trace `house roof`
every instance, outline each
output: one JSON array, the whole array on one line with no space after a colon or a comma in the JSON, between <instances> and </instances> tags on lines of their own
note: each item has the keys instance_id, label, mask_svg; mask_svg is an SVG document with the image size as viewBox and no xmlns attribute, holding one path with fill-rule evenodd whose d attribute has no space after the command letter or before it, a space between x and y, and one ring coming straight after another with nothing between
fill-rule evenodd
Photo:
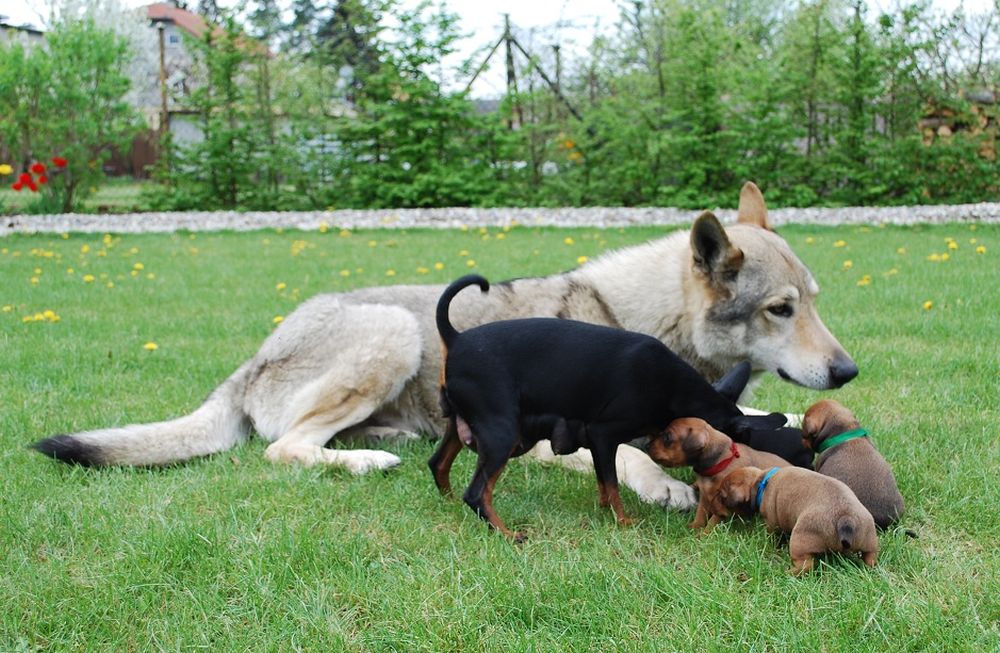
<instances>
[{"instance_id":1,"label":"house roof","mask_svg":"<svg viewBox=\"0 0 1000 653\"><path fill-rule=\"evenodd\" d=\"M146 6L147 18L153 22L168 21L173 23L193 36L199 38L203 35L208 27L207 22L199 15L178 7L170 2L157 2Z\"/></svg>"}]
</instances>

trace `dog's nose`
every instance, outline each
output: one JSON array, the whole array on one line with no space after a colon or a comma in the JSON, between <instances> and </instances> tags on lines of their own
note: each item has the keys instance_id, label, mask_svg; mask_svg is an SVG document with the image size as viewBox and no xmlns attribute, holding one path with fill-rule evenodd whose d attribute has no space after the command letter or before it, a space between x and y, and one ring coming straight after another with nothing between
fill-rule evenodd
<instances>
[{"instance_id":1,"label":"dog's nose","mask_svg":"<svg viewBox=\"0 0 1000 653\"><path fill-rule=\"evenodd\" d=\"M859 372L858 368L854 362L850 357L839 357L833 361L829 368L829 374L832 386L838 388L844 385L856 377Z\"/></svg>"}]
</instances>

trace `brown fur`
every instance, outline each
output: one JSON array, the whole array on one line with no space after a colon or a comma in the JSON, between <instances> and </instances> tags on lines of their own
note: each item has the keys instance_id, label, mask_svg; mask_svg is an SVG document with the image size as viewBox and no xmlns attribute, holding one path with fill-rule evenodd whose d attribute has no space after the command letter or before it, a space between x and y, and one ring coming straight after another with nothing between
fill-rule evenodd
<instances>
[{"instance_id":1,"label":"brown fur","mask_svg":"<svg viewBox=\"0 0 1000 653\"><path fill-rule=\"evenodd\" d=\"M790 572L796 575L812 571L815 556L830 551L861 554L865 564L874 567L879 549L874 520L847 485L836 479L797 467L785 467L778 470L770 479L764 491L759 511L769 530L790 533L789 549L793 563ZM727 475L708 499L710 513L721 518L735 513L751 516L756 492L767 471L756 467L744 467Z\"/></svg>"},{"instance_id":2,"label":"brown fur","mask_svg":"<svg viewBox=\"0 0 1000 653\"><path fill-rule=\"evenodd\" d=\"M869 438L865 437L847 441L819 454L815 460L814 467L817 472L844 482L871 513L878 527L886 528L899 519L904 510L904 502L891 469L884 457L878 452ZM836 401L824 400L812 405L805 414L803 424L803 443L813 449L827 439L860 427L859 423L852 412Z\"/></svg>"},{"instance_id":3,"label":"brown fur","mask_svg":"<svg viewBox=\"0 0 1000 653\"><path fill-rule=\"evenodd\" d=\"M648 449L649 456L656 462L665 467L693 466L696 474L695 484L699 493L699 501L694 519L688 526L692 528L706 528L706 533L718 523L718 517L709 518L707 499L725 476L738 469L749 466L769 468L789 466L789 462L774 454L758 451L746 445L737 443L738 457L734 458L723 470L711 476L700 475L698 470L708 470L731 455L732 439L700 418L682 418L673 421L662 434L651 439Z\"/></svg>"}]
</instances>

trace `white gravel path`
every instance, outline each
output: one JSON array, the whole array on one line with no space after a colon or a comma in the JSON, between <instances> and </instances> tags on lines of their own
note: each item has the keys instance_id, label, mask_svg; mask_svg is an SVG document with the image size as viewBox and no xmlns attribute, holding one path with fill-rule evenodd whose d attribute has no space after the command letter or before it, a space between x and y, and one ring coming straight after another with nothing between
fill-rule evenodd
<instances>
[{"instance_id":1,"label":"white gravel path","mask_svg":"<svg viewBox=\"0 0 1000 653\"><path fill-rule=\"evenodd\" d=\"M689 225L700 212L668 208L592 208L455 208L294 212L156 212L113 215L72 214L0 216L0 237L15 233L103 232L118 233L193 231L255 230L269 228L316 230L324 224L331 228L416 228L499 227L508 225L582 227L620 227L642 225ZM908 224L956 222L1000 222L1000 203L899 207L799 208L774 209L769 213L774 224ZM715 212L724 222L735 221L735 210L718 208Z\"/></svg>"}]
</instances>

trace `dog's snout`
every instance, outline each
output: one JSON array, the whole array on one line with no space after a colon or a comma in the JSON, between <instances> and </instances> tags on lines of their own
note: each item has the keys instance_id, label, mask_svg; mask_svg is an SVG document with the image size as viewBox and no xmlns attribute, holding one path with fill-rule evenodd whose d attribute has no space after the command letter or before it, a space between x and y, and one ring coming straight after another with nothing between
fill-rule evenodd
<instances>
[{"instance_id":1,"label":"dog's snout","mask_svg":"<svg viewBox=\"0 0 1000 653\"><path fill-rule=\"evenodd\" d=\"M859 372L858 367L850 357L839 357L833 361L829 368L829 376L833 387L839 388L855 378Z\"/></svg>"}]
</instances>

